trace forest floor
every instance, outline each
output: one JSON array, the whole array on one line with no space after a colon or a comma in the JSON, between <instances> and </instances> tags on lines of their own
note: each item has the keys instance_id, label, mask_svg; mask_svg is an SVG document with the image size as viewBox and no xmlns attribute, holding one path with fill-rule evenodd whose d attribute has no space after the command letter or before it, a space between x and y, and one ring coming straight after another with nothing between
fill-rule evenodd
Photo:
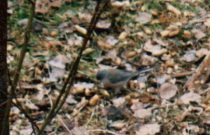
<instances>
[{"instance_id":1,"label":"forest floor","mask_svg":"<svg viewBox=\"0 0 210 135\"><path fill-rule=\"evenodd\" d=\"M112 1L103 12L94 32L83 54L76 77L74 84L64 105L61 110L47 127L45 131L47 135L160 135L210 135L210 16L210 0L153 0L123 0L121 1ZM81 47L84 35L85 35L95 8L96 2L91 0L59 0L49 3L48 0L37 0L37 4L47 4L42 7L37 7L30 42L27 49L28 51L25 57L17 92L18 99L39 127L40 126L51 107L63 85L69 71L69 67L76 57ZM9 3L9 11L10 15L8 23L9 25L8 60L11 79L16 69L21 48L24 40L24 29L26 26L30 8L28 3L21 0L16 1L12 0ZM133 80L130 80L127 85L127 90L121 90L117 93L112 89L105 89L96 78L97 70L115 68L130 71L139 71L150 70L141 74ZM11 110L11 135L28 135L33 131L30 123L26 117L14 106Z\"/></svg>"}]
</instances>

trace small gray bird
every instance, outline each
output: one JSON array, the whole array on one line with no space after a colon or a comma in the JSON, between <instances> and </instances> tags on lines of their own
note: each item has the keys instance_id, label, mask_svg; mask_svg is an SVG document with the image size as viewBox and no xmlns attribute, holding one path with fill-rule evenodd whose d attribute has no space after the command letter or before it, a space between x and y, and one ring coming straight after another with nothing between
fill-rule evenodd
<instances>
[{"instance_id":1,"label":"small gray bird","mask_svg":"<svg viewBox=\"0 0 210 135\"><path fill-rule=\"evenodd\" d=\"M101 70L97 72L96 77L96 78L102 82L105 88L112 88L116 89L123 88L128 82L130 80L133 78L137 77L140 74L137 72L132 72L116 69L103 69L105 70Z\"/></svg>"}]
</instances>

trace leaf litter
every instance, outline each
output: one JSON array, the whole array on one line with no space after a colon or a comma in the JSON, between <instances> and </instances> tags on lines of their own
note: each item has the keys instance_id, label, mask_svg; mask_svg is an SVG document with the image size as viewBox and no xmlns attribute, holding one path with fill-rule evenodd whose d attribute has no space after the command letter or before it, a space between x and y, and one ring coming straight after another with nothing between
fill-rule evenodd
<instances>
[{"instance_id":1,"label":"leaf litter","mask_svg":"<svg viewBox=\"0 0 210 135\"><path fill-rule=\"evenodd\" d=\"M210 134L210 95L209 88L210 86L209 75L210 23L209 1L189 1L185 0L175 1L127 1L111 1L108 10L104 11L100 20L97 24L96 29L90 41L79 66L79 70L73 87L59 115L46 129L47 134L57 134L94 135L109 134L144 135L167 134L175 135L180 134ZM37 0L36 13L40 15L35 18L42 22L38 29L33 31L32 39L21 76L20 84L18 87L18 99L25 107L37 123L43 122L44 117L51 107L67 75L68 70L76 56L78 51L81 46L83 37L87 32L87 27L93 13L95 1L58 0L54 1L42 0ZM132 71L139 71L145 68L155 68L151 71L142 73L127 84L126 88L117 93L112 90L103 88L95 78L97 70L115 68ZM23 38L20 29L25 26L27 19L24 7L18 8L14 6L9 6L10 13L11 17L9 21L13 24L8 36L14 38L14 43L9 44L8 53L8 61L11 74L13 74L14 66L17 64L16 57L18 57L19 47ZM32 131L30 124L24 116L20 114L17 108L13 107L11 113L11 130L12 134L30 134ZM25 5L27 8L27 3L11 1L9 5Z\"/></svg>"}]
</instances>

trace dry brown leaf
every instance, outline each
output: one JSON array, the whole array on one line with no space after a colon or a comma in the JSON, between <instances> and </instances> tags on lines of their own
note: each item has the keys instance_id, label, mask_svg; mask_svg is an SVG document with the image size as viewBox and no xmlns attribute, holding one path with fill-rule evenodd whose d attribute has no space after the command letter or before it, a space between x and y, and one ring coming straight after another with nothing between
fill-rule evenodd
<instances>
[{"instance_id":1,"label":"dry brown leaf","mask_svg":"<svg viewBox=\"0 0 210 135\"><path fill-rule=\"evenodd\" d=\"M154 123L152 124L146 124L141 126L137 132L136 130L136 135L154 135L159 132L160 132L160 125L158 123Z\"/></svg>"},{"instance_id":2,"label":"dry brown leaf","mask_svg":"<svg viewBox=\"0 0 210 135\"><path fill-rule=\"evenodd\" d=\"M130 7L130 3L129 0L125 0L127 1L113 1L111 2L111 6L114 8L120 9Z\"/></svg>"},{"instance_id":3,"label":"dry brown leaf","mask_svg":"<svg viewBox=\"0 0 210 135\"><path fill-rule=\"evenodd\" d=\"M197 40L198 38L198 40L203 38L207 36L206 35L202 30L198 29L193 29L192 32L194 35Z\"/></svg>"},{"instance_id":4,"label":"dry brown leaf","mask_svg":"<svg viewBox=\"0 0 210 135\"><path fill-rule=\"evenodd\" d=\"M192 33L190 31L184 30L183 35L184 38L190 39L192 37Z\"/></svg>"},{"instance_id":5,"label":"dry brown leaf","mask_svg":"<svg viewBox=\"0 0 210 135\"><path fill-rule=\"evenodd\" d=\"M133 102L134 102L131 107L131 110L135 111L134 112L138 110L139 109L143 109L144 108L144 104L140 102L137 100L138 101L134 100Z\"/></svg>"},{"instance_id":6,"label":"dry brown leaf","mask_svg":"<svg viewBox=\"0 0 210 135\"><path fill-rule=\"evenodd\" d=\"M199 59L200 58L209 54L210 54L210 51L209 50L205 48L202 48L196 51L196 55Z\"/></svg>"},{"instance_id":7,"label":"dry brown leaf","mask_svg":"<svg viewBox=\"0 0 210 135\"><path fill-rule=\"evenodd\" d=\"M97 42L98 44L101 48L106 50L107 48L108 50L113 48L118 41L115 37L111 36L107 36L106 39L101 39L100 41L100 38Z\"/></svg>"},{"instance_id":8,"label":"dry brown leaf","mask_svg":"<svg viewBox=\"0 0 210 135\"><path fill-rule=\"evenodd\" d=\"M199 126L195 125L192 125L186 124L184 127L182 134L185 135L189 134L189 130L191 133L198 134L199 134L199 133L201 129L200 130Z\"/></svg>"},{"instance_id":9,"label":"dry brown leaf","mask_svg":"<svg viewBox=\"0 0 210 135\"><path fill-rule=\"evenodd\" d=\"M201 96L198 94L192 92L188 92L190 93L187 93L180 97L180 99L179 99L181 103L185 104L189 104L191 102L198 102L198 104L201 100Z\"/></svg>"},{"instance_id":10,"label":"dry brown leaf","mask_svg":"<svg viewBox=\"0 0 210 135\"><path fill-rule=\"evenodd\" d=\"M140 12L139 14L138 12L138 16L135 18L136 19L134 20L140 24L145 24L149 23L152 19L152 15L150 13L144 12Z\"/></svg>"},{"instance_id":11,"label":"dry brown leaf","mask_svg":"<svg viewBox=\"0 0 210 135\"><path fill-rule=\"evenodd\" d=\"M204 25L208 27L209 29L210 27L210 18L209 18L205 20Z\"/></svg>"},{"instance_id":12,"label":"dry brown leaf","mask_svg":"<svg viewBox=\"0 0 210 135\"><path fill-rule=\"evenodd\" d=\"M84 28L78 25L73 26L75 27L76 31L77 31L82 34L85 35L87 34L87 30Z\"/></svg>"},{"instance_id":13,"label":"dry brown leaf","mask_svg":"<svg viewBox=\"0 0 210 135\"><path fill-rule=\"evenodd\" d=\"M210 53L207 55L206 55L205 59L203 61L197 69L196 71L190 79L186 82L184 87L188 89L189 90L194 90L198 88L204 84L207 80L209 78L210 72Z\"/></svg>"},{"instance_id":14,"label":"dry brown leaf","mask_svg":"<svg viewBox=\"0 0 210 135\"><path fill-rule=\"evenodd\" d=\"M126 126L126 122L122 121L114 121L116 122L112 122L109 126L113 128L118 129L118 130L121 129Z\"/></svg>"},{"instance_id":15,"label":"dry brown leaf","mask_svg":"<svg viewBox=\"0 0 210 135\"><path fill-rule=\"evenodd\" d=\"M81 46L82 42L82 37L75 35L71 36L71 37L67 39L67 44L71 46Z\"/></svg>"},{"instance_id":16,"label":"dry brown leaf","mask_svg":"<svg viewBox=\"0 0 210 135\"><path fill-rule=\"evenodd\" d=\"M148 52L151 52L153 54L151 55L158 56L159 56L167 52L168 51L164 48L163 48L159 45L158 44L154 45L153 45L151 40L148 40L145 44L143 49Z\"/></svg>"},{"instance_id":17,"label":"dry brown leaf","mask_svg":"<svg viewBox=\"0 0 210 135\"><path fill-rule=\"evenodd\" d=\"M63 77L65 73L65 64L68 64L66 63L71 62L71 58L70 60L67 56L63 55L58 55L56 56L48 62L48 63L52 70L49 72L50 77L49 78L50 81L57 81L57 79Z\"/></svg>"},{"instance_id":18,"label":"dry brown leaf","mask_svg":"<svg viewBox=\"0 0 210 135\"><path fill-rule=\"evenodd\" d=\"M135 51L126 51L125 56L127 59L132 58L137 55L137 52Z\"/></svg>"},{"instance_id":19,"label":"dry brown leaf","mask_svg":"<svg viewBox=\"0 0 210 135\"><path fill-rule=\"evenodd\" d=\"M38 110L39 109L35 104L28 100L27 100L25 104L24 104L26 108L30 109L31 110Z\"/></svg>"},{"instance_id":20,"label":"dry brown leaf","mask_svg":"<svg viewBox=\"0 0 210 135\"><path fill-rule=\"evenodd\" d=\"M88 23L91 21L92 15L87 13L83 13L79 12L78 15L79 19L83 22Z\"/></svg>"},{"instance_id":21,"label":"dry brown leaf","mask_svg":"<svg viewBox=\"0 0 210 135\"><path fill-rule=\"evenodd\" d=\"M83 55L87 55L90 54L96 50L92 48L87 48L83 51Z\"/></svg>"},{"instance_id":22,"label":"dry brown leaf","mask_svg":"<svg viewBox=\"0 0 210 135\"><path fill-rule=\"evenodd\" d=\"M177 86L174 84L169 83L165 83L163 84L162 84L159 90L160 97L164 99L169 99L175 96L178 90Z\"/></svg>"},{"instance_id":23,"label":"dry brown leaf","mask_svg":"<svg viewBox=\"0 0 210 135\"><path fill-rule=\"evenodd\" d=\"M173 37L179 34L180 32L180 28L179 27L175 25L172 25L167 28L166 29L166 30L160 32L161 36L164 37Z\"/></svg>"},{"instance_id":24,"label":"dry brown leaf","mask_svg":"<svg viewBox=\"0 0 210 135\"><path fill-rule=\"evenodd\" d=\"M70 104L77 104L78 103L74 98L74 96L70 95L69 95L66 100L67 103Z\"/></svg>"},{"instance_id":25,"label":"dry brown leaf","mask_svg":"<svg viewBox=\"0 0 210 135\"><path fill-rule=\"evenodd\" d=\"M121 32L118 38L120 40L125 40L128 34L128 33L124 31L125 32Z\"/></svg>"},{"instance_id":26,"label":"dry brown leaf","mask_svg":"<svg viewBox=\"0 0 210 135\"><path fill-rule=\"evenodd\" d=\"M140 63L141 64L144 66L148 66L152 65L156 63L158 59L156 57L150 56L146 54L144 54L141 56Z\"/></svg>"},{"instance_id":27,"label":"dry brown leaf","mask_svg":"<svg viewBox=\"0 0 210 135\"><path fill-rule=\"evenodd\" d=\"M191 51L186 51L184 55L181 59L182 60L183 60L187 62L192 62L197 60L197 58L195 54L196 52L193 50L189 50Z\"/></svg>"},{"instance_id":28,"label":"dry brown leaf","mask_svg":"<svg viewBox=\"0 0 210 135\"><path fill-rule=\"evenodd\" d=\"M114 106L117 107L123 106L125 103L126 102L125 97L118 97L120 98L116 98L112 100Z\"/></svg>"},{"instance_id":29,"label":"dry brown leaf","mask_svg":"<svg viewBox=\"0 0 210 135\"><path fill-rule=\"evenodd\" d=\"M152 109L148 109L140 108L134 111L134 117L142 119L150 117L152 115L151 110Z\"/></svg>"},{"instance_id":30,"label":"dry brown leaf","mask_svg":"<svg viewBox=\"0 0 210 135\"><path fill-rule=\"evenodd\" d=\"M64 1L60 0L50 0L49 5L50 3L50 7L56 8L60 8L63 3L62 2Z\"/></svg>"},{"instance_id":31,"label":"dry brown leaf","mask_svg":"<svg viewBox=\"0 0 210 135\"><path fill-rule=\"evenodd\" d=\"M101 99L99 95L95 94L97 95L95 95L89 100L89 104L92 106L96 105L100 100Z\"/></svg>"},{"instance_id":32,"label":"dry brown leaf","mask_svg":"<svg viewBox=\"0 0 210 135\"><path fill-rule=\"evenodd\" d=\"M103 20L99 21L96 25L96 28L105 29L109 29L111 26L111 22L108 20Z\"/></svg>"},{"instance_id":33,"label":"dry brown leaf","mask_svg":"<svg viewBox=\"0 0 210 135\"><path fill-rule=\"evenodd\" d=\"M175 7L168 3L167 4L167 10L168 10L173 13L177 15L178 16L182 15L181 14L181 11Z\"/></svg>"},{"instance_id":34,"label":"dry brown leaf","mask_svg":"<svg viewBox=\"0 0 210 135\"><path fill-rule=\"evenodd\" d=\"M36 7L35 12L41 14L47 14L48 13L50 9L50 5L48 1L46 0L37 0L36 3Z\"/></svg>"},{"instance_id":35,"label":"dry brown leaf","mask_svg":"<svg viewBox=\"0 0 210 135\"><path fill-rule=\"evenodd\" d=\"M89 132L85 127L81 126L79 127L75 127L71 130L71 134L74 135L90 135Z\"/></svg>"},{"instance_id":36,"label":"dry brown leaf","mask_svg":"<svg viewBox=\"0 0 210 135\"><path fill-rule=\"evenodd\" d=\"M91 89L95 86L93 85L95 84L91 83L81 82L83 83L79 82L77 84L76 82L73 86L73 88L71 92L73 93L71 94L77 94L84 93L85 89Z\"/></svg>"}]
</instances>

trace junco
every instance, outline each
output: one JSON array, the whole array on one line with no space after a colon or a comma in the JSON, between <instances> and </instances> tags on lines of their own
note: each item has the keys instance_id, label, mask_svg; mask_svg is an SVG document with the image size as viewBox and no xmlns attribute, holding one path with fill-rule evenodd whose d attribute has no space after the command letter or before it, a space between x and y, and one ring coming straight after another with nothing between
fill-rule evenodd
<instances>
[{"instance_id":1,"label":"junco","mask_svg":"<svg viewBox=\"0 0 210 135\"><path fill-rule=\"evenodd\" d=\"M116 69L106 69L102 70L99 70L96 75L96 78L104 84L102 85L106 88L112 88L116 89L117 87L117 89L122 88L128 83L128 81L135 77L136 77L140 74L137 72L132 72Z\"/></svg>"}]
</instances>

